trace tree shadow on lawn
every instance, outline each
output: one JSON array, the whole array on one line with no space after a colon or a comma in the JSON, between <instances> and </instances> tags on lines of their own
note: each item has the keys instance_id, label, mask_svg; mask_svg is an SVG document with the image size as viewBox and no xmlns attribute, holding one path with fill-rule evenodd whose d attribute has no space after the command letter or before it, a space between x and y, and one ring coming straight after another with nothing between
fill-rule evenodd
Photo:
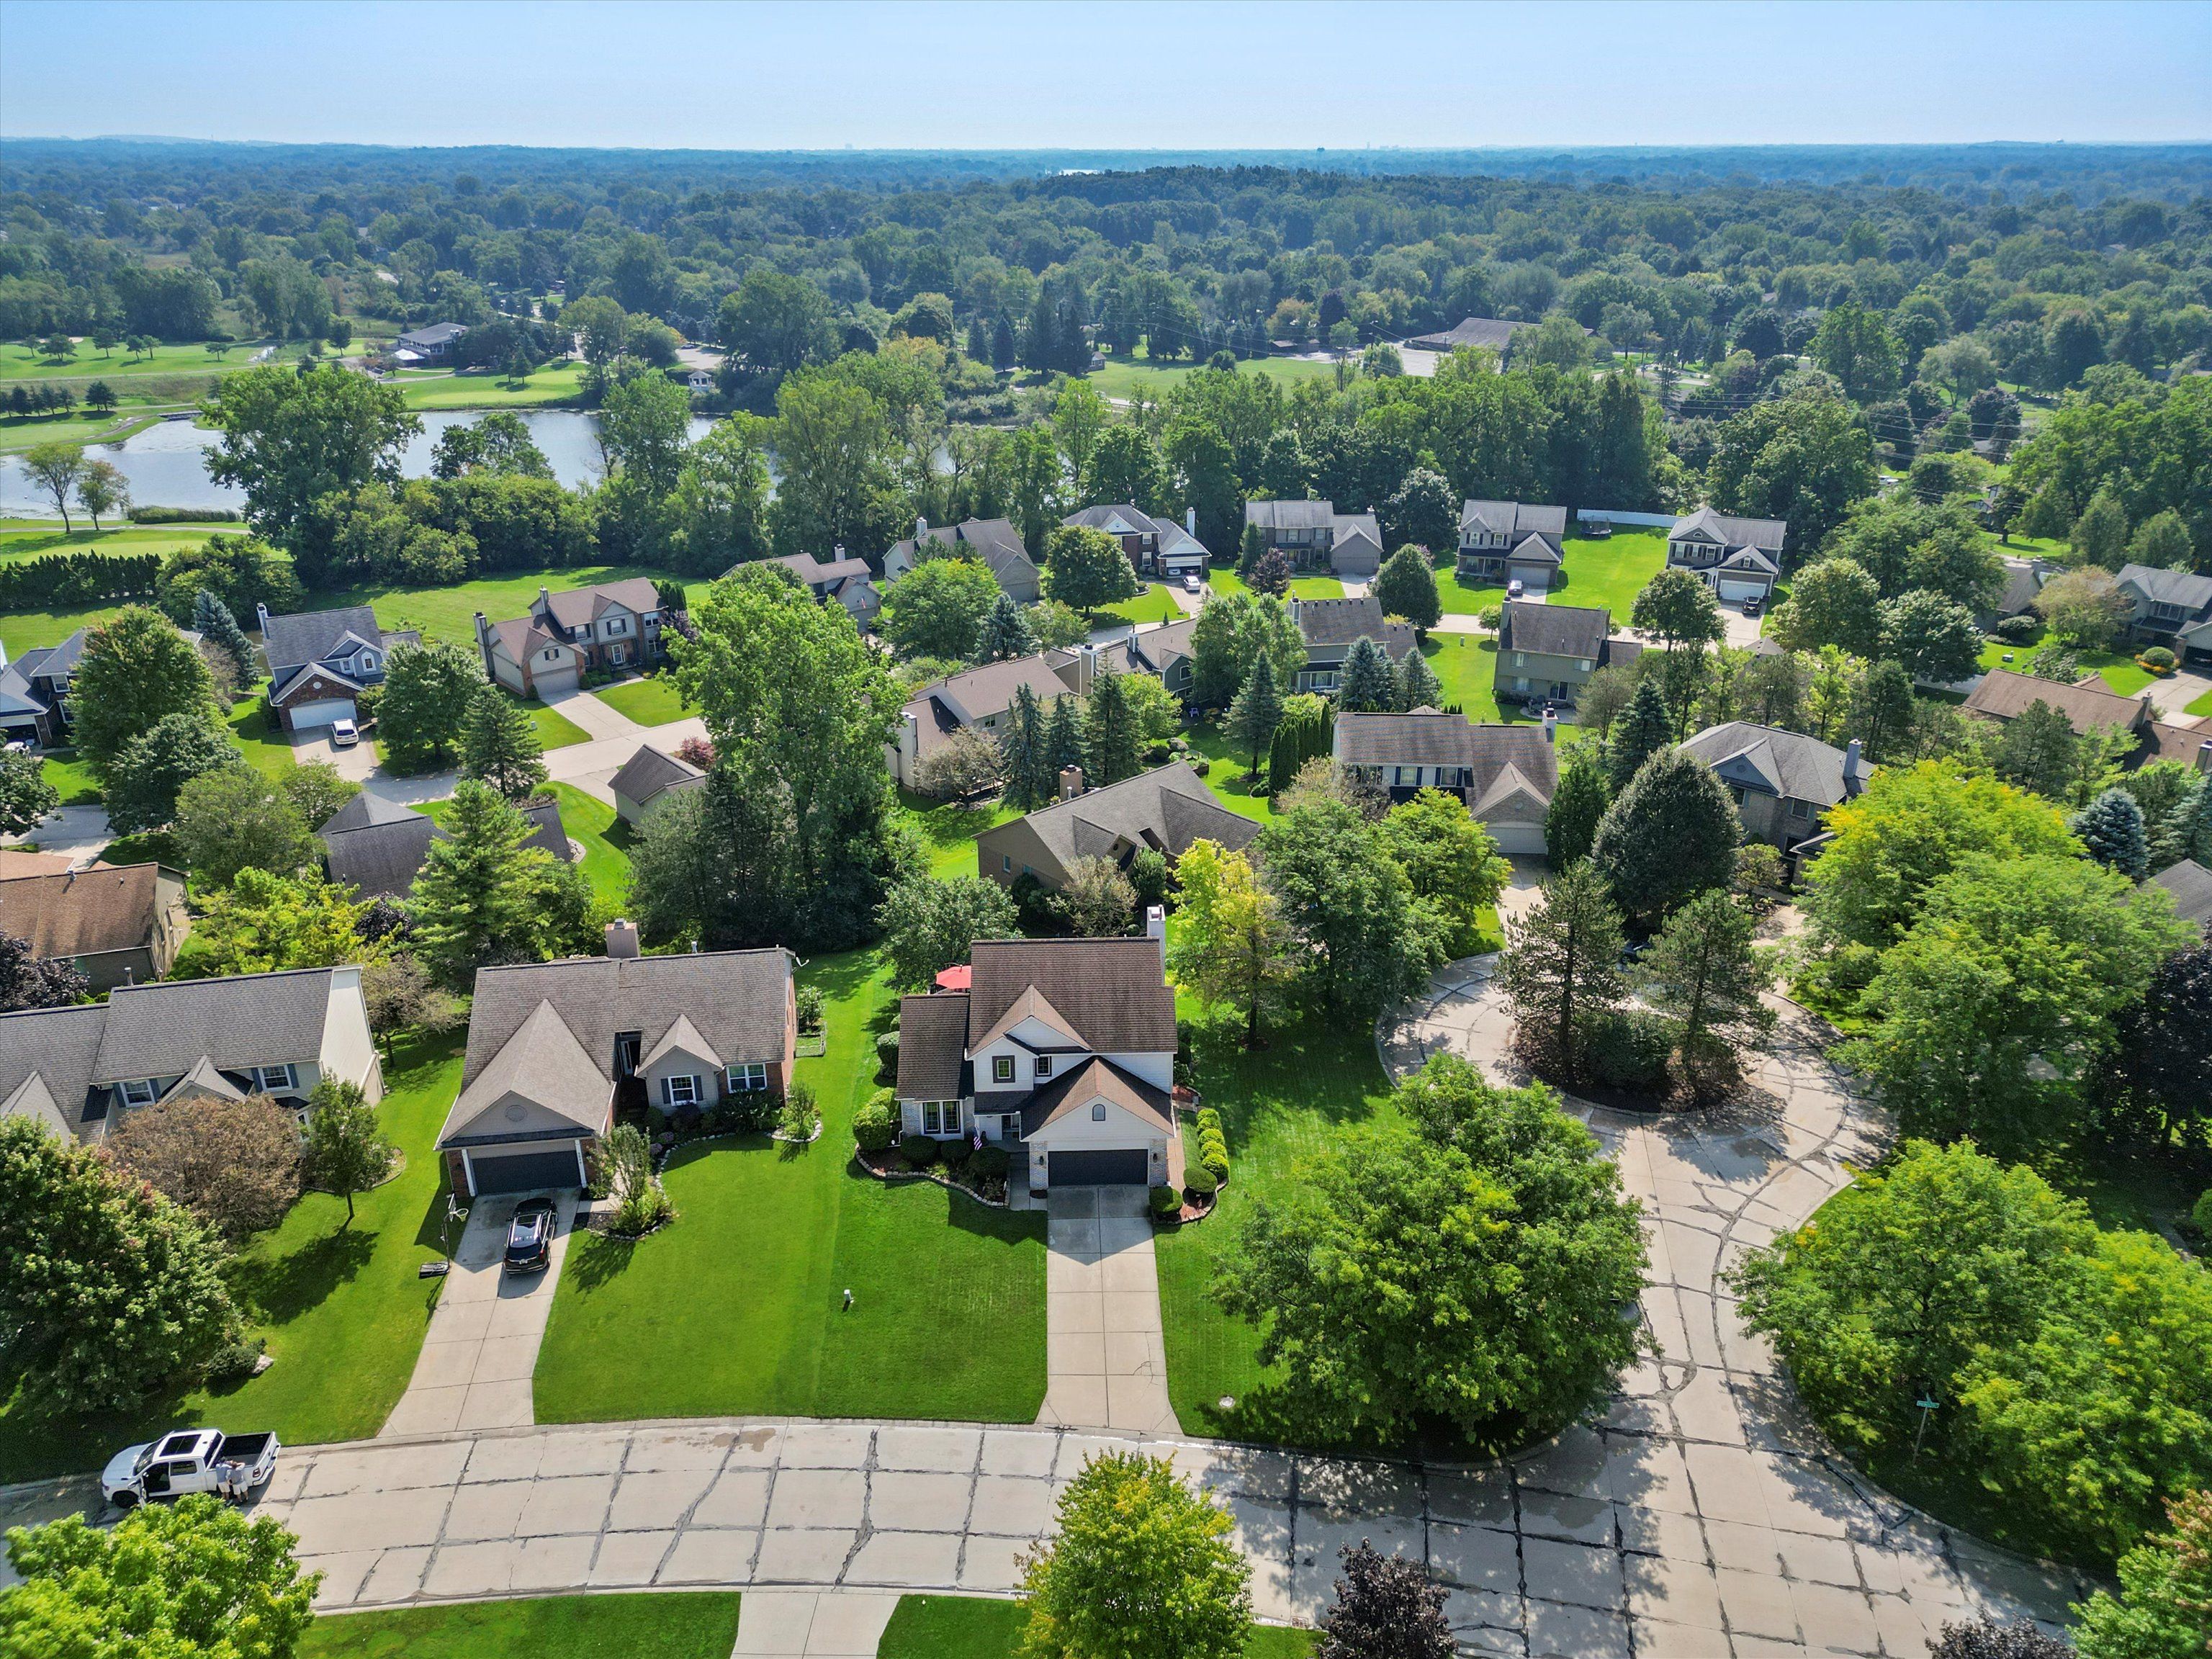
<instances>
[{"instance_id":1,"label":"tree shadow on lawn","mask_svg":"<svg viewBox=\"0 0 2212 1659\"><path fill-rule=\"evenodd\" d=\"M234 1286L242 1304L254 1309L265 1323L284 1325L321 1304L342 1285L356 1278L374 1255L377 1239L373 1232L356 1229L335 1230L278 1257L240 1257L233 1272Z\"/></svg>"},{"instance_id":2,"label":"tree shadow on lawn","mask_svg":"<svg viewBox=\"0 0 2212 1659\"><path fill-rule=\"evenodd\" d=\"M842 1172L846 1181L878 1190L887 1195L903 1194L937 1198L944 1204L945 1225L996 1244L1018 1245L1044 1237L1046 1216L1042 1210L1017 1211L983 1203L966 1193L926 1178L889 1181L872 1176L855 1158L848 1159Z\"/></svg>"},{"instance_id":3,"label":"tree shadow on lawn","mask_svg":"<svg viewBox=\"0 0 2212 1659\"><path fill-rule=\"evenodd\" d=\"M618 1279L629 1267L639 1242L597 1233L582 1233L573 1237L563 1268L563 1276L583 1296L606 1287Z\"/></svg>"}]
</instances>

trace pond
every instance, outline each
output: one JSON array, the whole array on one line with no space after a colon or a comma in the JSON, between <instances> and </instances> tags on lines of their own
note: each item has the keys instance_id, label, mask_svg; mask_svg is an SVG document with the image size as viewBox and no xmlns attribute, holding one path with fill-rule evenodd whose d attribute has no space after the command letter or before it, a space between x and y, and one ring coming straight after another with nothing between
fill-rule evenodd
<instances>
[{"instance_id":1,"label":"pond","mask_svg":"<svg viewBox=\"0 0 2212 1659\"><path fill-rule=\"evenodd\" d=\"M131 500L137 505L197 508L240 507L245 499L241 489L216 483L205 471L205 456L216 435L187 420L161 422L119 444L87 446L87 457L108 460L122 471L130 484ZM574 410L517 411L562 484L572 487L599 479L600 464L592 415ZM51 502L30 483L19 457L0 455L0 516L55 516ZM437 411L419 415L424 431L409 444L402 457L402 471L409 477L428 476L435 444L446 428L477 420L483 411ZM690 435L695 441L710 428L709 420L694 417Z\"/></svg>"}]
</instances>

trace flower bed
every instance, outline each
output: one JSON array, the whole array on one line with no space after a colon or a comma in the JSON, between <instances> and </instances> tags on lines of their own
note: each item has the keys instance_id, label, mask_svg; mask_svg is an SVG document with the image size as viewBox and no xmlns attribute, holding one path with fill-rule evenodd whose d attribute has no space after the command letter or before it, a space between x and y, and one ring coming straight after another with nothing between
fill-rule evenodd
<instances>
[{"instance_id":1,"label":"flower bed","mask_svg":"<svg viewBox=\"0 0 2212 1659\"><path fill-rule=\"evenodd\" d=\"M979 1176L972 1185L966 1178L957 1177L941 1166L915 1168L895 1147L874 1151L856 1149L854 1162L873 1177L888 1182L927 1180L963 1194L981 1203L995 1207L1008 1206L1006 1176Z\"/></svg>"}]
</instances>

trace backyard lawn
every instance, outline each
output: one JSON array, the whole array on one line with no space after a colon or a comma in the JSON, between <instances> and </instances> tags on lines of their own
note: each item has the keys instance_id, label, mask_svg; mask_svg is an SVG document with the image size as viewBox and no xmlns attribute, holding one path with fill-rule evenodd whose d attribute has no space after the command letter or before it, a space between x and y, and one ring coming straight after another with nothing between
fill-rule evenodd
<instances>
[{"instance_id":1,"label":"backyard lawn","mask_svg":"<svg viewBox=\"0 0 2212 1659\"><path fill-rule=\"evenodd\" d=\"M1104 626L1116 622L1147 626L1178 619L1182 613L1171 593L1162 583L1148 583L1136 598L1112 605L1097 607L1090 618L1094 626Z\"/></svg>"},{"instance_id":2,"label":"backyard lawn","mask_svg":"<svg viewBox=\"0 0 2212 1659\"><path fill-rule=\"evenodd\" d=\"M1663 531L1656 529L1617 532L1609 538L1596 540L1571 537L1565 539L1560 580L1551 588L1550 603L1611 610L1616 629L1626 628L1635 598L1665 564L1667 543Z\"/></svg>"},{"instance_id":3,"label":"backyard lawn","mask_svg":"<svg viewBox=\"0 0 2212 1659\"><path fill-rule=\"evenodd\" d=\"M296 763L289 735L271 723L261 685L240 696L227 722L249 763L274 781L282 782Z\"/></svg>"},{"instance_id":4,"label":"backyard lawn","mask_svg":"<svg viewBox=\"0 0 2212 1659\"><path fill-rule=\"evenodd\" d=\"M2075 654L2083 673L2096 672L2111 691L2130 696L2148 689L2155 692L2157 679L2129 653L2077 650ZM1984 672L1998 669L2023 673L2044 639L2041 629L2027 642L2014 643L1993 637L1987 639L1978 656L1978 669Z\"/></svg>"},{"instance_id":5,"label":"backyard lawn","mask_svg":"<svg viewBox=\"0 0 2212 1659\"><path fill-rule=\"evenodd\" d=\"M625 717L648 728L665 725L684 718L687 710L672 673L655 672L595 690L592 695Z\"/></svg>"},{"instance_id":6,"label":"backyard lawn","mask_svg":"<svg viewBox=\"0 0 2212 1659\"><path fill-rule=\"evenodd\" d=\"M1296 577L1291 580L1291 592L1297 597L1309 599L1340 598L1346 596L1342 580L1332 576L1316 575ZM1209 569L1207 580L1214 592L1225 596L1245 591L1245 586L1232 565L1215 565Z\"/></svg>"},{"instance_id":7,"label":"backyard lawn","mask_svg":"<svg viewBox=\"0 0 2212 1659\"><path fill-rule=\"evenodd\" d=\"M1495 698L1496 636L1438 632L1431 635L1420 648L1425 658L1443 684L1445 706L1457 705L1470 722L1495 723L1504 718Z\"/></svg>"},{"instance_id":8,"label":"backyard lawn","mask_svg":"<svg viewBox=\"0 0 2212 1659\"><path fill-rule=\"evenodd\" d=\"M860 952L817 960L801 975L829 994L827 1055L798 1062L798 1077L817 1090L825 1128L810 1149L781 1149L761 1136L706 1142L672 1158L664 1179L678 1214L673 1226L632 1246L591 1236L576 1238L557 1291L533 1391L541 1423L735 1414L884 1417L1030 1422L1042 1404L1045 1383L1044 1227L1042 1212L991 1209L929 1182L887 1186L855 1171L850 1158L853 1109L875 1088L874 1037L895 1025L896 1006L876 957Z\"/></svg>"},{"instance_id":9,"label":"backyard lawn","mask_svg":"<svg viewBox=\"0 0 2212 1659\"><path fill-rule=\"evenodd\" d=\"M1091 373L1088 378L1103 397L1125 400L1139 395L1158 398L1192 372L1192 363L1154 365L1139 347L1137 355L1127 358L1109 355L1103 367ZM1260 374L1288 386L1301 380L1333 378L1335 368L1332 362L1304 359L1267 357L1241 362L1238 372Z\"/></svg>"},{"instance_id":10,"label":"backyard lawn","mask_svg":"<svg viewBox=\"0 0 2212 1659\"><path fill-rule=\"evenodd\" d=\"M970 1597L908 1595L901 1598L877 1650L878 1659L1012 1659L1018 1651L1026 1620L1021 1604L1012 1601ZM1254 1625L1245 1649L1246 1659L1304 1659L1318 1644L1318 1632Z\"/></svg>"},{"instance_id":11,"label":"backyard lawn","mask_svg":"<svg viewBox=\"0 0 2212 1659\"><path fill-rule=\"evenodd\" d=\"M611 806L570 784L551 781L542 787L558 803L563 828L570 839L584 848L580 866L595 890L617 906L627 905L630 868L629 825L618 818ZM418 809L441 824L449 824L454 802L451 796L420 803Z\"/></svg>"},{"instance_id":12,"label":"backyard lawn","mask_svg":"<svg viewBox=\"0 0 2212 1659\"><path fill-rule=\"evenodd\" d=\"M985 806L971 807L954 803L937 802L902 790L900 799L902 808L921 836L929 856L933 878L941 880L978 875L977 856L973 843L978 835L1019 815L1012 806L996 798Z\"/></svg>"},{"instance_id":13,"label":"backyard lawn","mask_svg":"<svg viewBox=\"0 0 2212 1659\"><path fill-rule=\"evenodd\" d=\"M492 622L525 616L541 587L554 589L582 587L631 577L668 578L672 573L648 566L604 566L577 568L560 568L480 579L451 586L427 588L352 588L334 592L319 601L325 608L367 603L373 605L380 624L387 629L417 629L428 638L469 646L475 640L473 614L480 610ZM687 591L696 596L711 584L687 583Z\"/></svg>"},{"instance_id":14,"label":"backyard lawn","mask_svg":"<svg viewBox=\"0 0 2212 1659\"><path fill-rule=\"evenodd\" d=\"M313 1624L299 1650L301 1659L726 1659L735 1642L741 1596L733 1591L556 1596L386 1609L320 1617Z\"/></svg>"},{"instance_id":15,"label":"backyard lawn","mask_svg":"<svg viewBox=\"0 0 2212 1659\"><path fill-rule=\"evenodd\" d=\"M1206 1292L1213 1261L1254 1200L1286 1188L1296 1161L1335 1141L1351 1127L1395 1111L1370 1035L1363 1025L1340 1030L1314 1022L1280 1026L1257 1053L1242 1050L1233 1018L1199 1023L1191 1039L1195 1085L1205 1103L1223 1114L1232 1174L1212 1216L1201 1224L1160 1234L1157 1253L1171 1402L1186 1432L1292 1444L1310 1444L1311 1435L1267 1400L1265 1372L1256 1362L1259 1331L1221 1311ZM1179 997L1179 1015L1200 1012ZM1224 1413L1218 1403L1225 1395L1238 1404Z\"/></svg>"},{"instance_id":16,"label":"backyard lawn","mask_svg":"<svg viewBox=\"0 0 2212 1659\"><path fill-rule=\"evenodd\" d=\"M406 1388L435 1297L437 1282L417 1279L416 1266L440 1255L442 1174L434 1142L458 1088L462 1038L457 1032L432 1043L403 1044L386 1069L387 1092L379 1115L408 1159L401 1175L356 1200L356 1218L348 1228L343 1201L316 1193L302 1197L279 1226L250 1242L233 1267L233 1288L276 1363L260 1377L222 1390L160 1394L136 1413L49 1414L26 1405L9 1378L0 1378L9 1396L0 1408L0 1482L98 1468L120 1447L169 1427L210 1424L241 1430L273 1430L293 1445L373 1437Z\"/></svg>"}]
</instances>

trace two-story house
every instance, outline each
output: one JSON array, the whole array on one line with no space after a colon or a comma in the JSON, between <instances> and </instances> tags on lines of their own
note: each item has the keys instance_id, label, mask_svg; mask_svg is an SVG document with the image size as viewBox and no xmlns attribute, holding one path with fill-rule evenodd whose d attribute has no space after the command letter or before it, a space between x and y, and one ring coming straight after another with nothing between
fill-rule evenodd
<instances>
[{"instance_id":1,"label":"two-story house","mask_svg":"<svg viewBox=\"0 0 2212 1659\"><path fill-rule=\"evenodd\" d=\"M1193 682L1192 641L1197 618L1187 616L1178 620L1146 628L1135 628L1122 640L1115 642L1121 655L1115 666L1131 672L1144 672L1161 679L1170 691L1187 699Z\"/></svg>"},{"instance_id":2,"label":"two-story house","mask_svg":"<svg viewBox=\"0 0 2212 1659\"><path fill-rule=\"evenodd\" d=\"M54 647L27 649L17 660L0 665L0 732L9 741L27 741L38 747L55 747L66 743L70 723L68 696L70 682L88 637L88 629L80 627Z\"/></svg>"},{"instance_id":3,"label":"two-story house","mask_svg":"<svg viewBox=\"0 0 2212 1659\"><path fill-rule=\"evenodd\" d=\"M1289 615L1305 641L1307 661L1297 675L1297 691L1333 693L1340 685L1344 665L1355 642L1364 636L1380 647L1395 666L1418 647L1415 631L1409 623L1387 622L1380 603L1371 593L1354 598L1303 600L1293 594L1288 600Z\"/></svg>"},{"instance_id":4,"label":"two-story house","mask_svg":"<svg viewBox=\"0 0 2212 1659\"><path fill-rule=\"evenodd\" d=\"M843 607L862 630L872 627L881 612L882 599L866 560L845 556L841 546L831 562L823 564L809 554L797 554L764 561L787 570L822 603L836 602ZM722 574L726 577L744 567L738 565Z\"/></svg>"},{"instance_id":5,"label":"two-story house","mask_svg":"<svg viewBox=\"0 0 2212 1659\"><path fill-rule=\"evenodd\" d=\"M1681 750L1705 762L1730 791L1747 837L1773 846L1787 856L1794 855L1800 845L1820 835L1828 810L1863 793L1869 778L1856 738L1841 750L1805 734L1746 722L1729 722L1704 729L1680 744Z\"/></svg>"},{"instance_id":6,"label":"two-story house","mask_svg":"<svg viewBox=\"0 0 2212 1659\"><path fill-rule=\"evenodd\" d=\"M885 583L893 582L911 570L925 556L963 557L984 563L1003 591L1020 604L1035 603L1041 596L1041 574L1018 532L1007 519L969 520L954 526L930 527L925 519L916 518L915 536L895 544L884 556Z\"/></svg>"},{"instance_id":7,"label":"two-story house","mask_svg":"<svg viewBox=\"0 0 2212 1659\"><path fill-rule=\"evenodd\" d=\"M629 578L611 583L554 592L542 587L526 617L491 623L479 611L475 619L477 637L489 678L519 695L544 697L577 690L583 672L647 666L661 660L661 636L671 618L653 581L644 578Z\"/></svg>"},{"instance_id":8,"label":"two-story house","mask_svg":"<svg viewBox=\"0 0 2212 1659\"><path fill-rule=\"evenodd\" d=\"M0 876L0 933L23 941L34 958L68 960L88 976L94 991L158 980L169 971L191 924L185 903L185 878L181 872L156 863L117 866L98 864L82 870Z\"/></svg>"},{"instance_id":9,"label":"two-story house","mask_svg":"<svg viewBox=\"0 0 2212 1659\"><path fill-rule=\"evenodd\" d=\"M1195 508L1187 509L1183 524L1146 514L1129 503L1087 507L1061 520L1064 526L1095 528L1117 538L1139 575L1176 581L1188 575L1205 580L1210 553L1196 537Z\"/></svg>"},{"instance_id":10,"label":"two-story house","mask_svg":"<svg viewBox=\"0 0 2212 1659\"><path fill-rule=\"evenodd\" d=\"M161 1102L210 1097L234 1100L259 1094L300 1110L325 1076L357 1085L373 1104L382 1097L384 1087L356 965L117 987L102 1003L0 1014L0 1115L27 1115L60 1134L94 1143L104 1138L128 1110Z\"/></svg>"},{"instance_id":11,"label":"two-story house","mask_svg":"<svg viewBox=\"0 0 2212 1659\"><path fill-rule=\"evenodd\" d=\"M1246 529L1259 528L1269 550L1280 552L1295 569L1326 568L1340 578L1367 579L1376 574L1382 559L1382 535L1373 513L1339 514L1329 501L1248 501L1245 510Z\"/></svg>"},{"instance_id":12,"label":"two-story house","mask_svg":"<svg viewBox=\"0 0 2212 1659\"><path fill-rule=\"evenodd\" d=\"M2092 673L2073 685L2001 669L1986 672L1962 705L1964 714L2003 725L2039 704L2065 715L2077 736L2101 729L2127 733L2137 740L2134 749L2121 763L2131 769L2160 759L2178 761L2201 771L2212 772L2212 729L2164 720L2148 692L2124 696L2112 691L2102 678Z\"/></svg>"},{"instance_id":13,"label":"two-story house","mask_svg":"<svg viewBox=\"0 0 2212 1659\"><path fill-rule=\"evenodd\" d=\"M1778 579L1787 526L1783 521L1720 514L1708 506L1677 518L1668 533L1668 567L1689 570L1705 581L1723 604L1768 599Z\"/></svg>"},{"instance_id":14,"label":"two-story house","mask_svg":"<svg viewBox=\"0 0 2212 1659\"><path fill-rule=\"evenodd\" d=\"M1026 657L979 665L921 686L902 708L898 730L886 753L894 778L902 787L913 787L919 766L963 728L975 728L994 737L1003 737L1019 690L1025 686L1048 713L1059 697L1088 696L1092 678L1103 665L1123 672L1133 665L1118 641L1114 646L1055 649Z\"/></svg>"},{"instance_id":15,"label":"two-story house","mask_svg":"<svg viewBox=\"0 0 2212 1659\"><path fill-rule=\"evenodd\" d=\"M1548 852L1544 825L1558 781L1557 750L1552 725L1475 725L1461 715L1423 708L1408 713L1343 713L1335 716L1333 757L1353 775L1388 791L1393 801L1404 801L1425 787L1458 794L1503 854L1541 858Z\"/></svg>"},{"instance_id":16,"label":"two-story house","mask_svg":"<svg viewBox=\"0 0 2212 1659\"><path fill-rule=\"evenodd\" d=\"M668 1114L706 1110L731 1099L782 1099L790 1084L798 1038L793 957L782 948L649 957L638 955L635 928L619 921L608 927L609 955L477 970L460 1091L438 1138L453 1191L466 1196L586 1186L592 1150L612 1125L618 1090L635 1086L645 1104Z\"/></svg>"},{"instance_id":17,"label":"two-story house","mask_svg":"<svg viewBox=\"0 0 2212 1659\"><path fill-rule=\"evenodd\" d=\"M1502 606L1494 673L1494 693L1500 703L1573 705L1591 676L1602 667L1634 660L1643 648L1636 641L1613 638L1609 610L1513 600Z\"/></svg>"},{"instance_id":18,"label":"two-story house","mask_svg":"<svg viewBox=\"0 0 2212 1659\"><path fill-rule=\"evenodd\" d=\"M386 632L379 626L371 606L362 605L273 617L264 605L257 605L257 617L271 676L268 702L282 730L305 731L359 717L356 701L362 689L384 680L390 651L400 643L419 643L419 634L412 630Z\"/></svg>"},{"instance_id":19,"label":"two-story house","mask_svg":"<svg viewBox=\"0 0 2212 1659\"><path fill-rule=\"evenodd\" d=\"M2172 649L2182 660L2191 664L2212 663L2212 576L2128 563L2118 572L2115 583L2133 605L2129 636L2142 646L2161 645Z\"/></svg>"},{"instance_id":20,"label":"two-story house","mask_svg":"<svg viewBox=\"0 0 2212 1659\"><path fill-rule=\"evenodd\" d=\"M1059 1186L1182 1184L1182 1153L1173 1097L1176 1032L1173 993L1164 979L1164 920L1155 908L1146 936L1118 939L980 940L973 943L969 989L902 998L897 1089L904 1133L947 1139L977 1135L1007 1146L1016 1181L1025 1172L1033 1195Z\"/></svg>"},{"instance_id":21,"label":"two-story house","mask_svg":"<svg viewBox=\"0 0 2212 1659\"><path fill-rule=\"evenodd\" d=\"M1064 799L977 835L978 873L1011 887L1026 874L1055 892L1065 888L1079 860L1103 857L1125 870L1140 848L1158 852L1172 866L1194 842L1205 838L1237 851L1257 836L1259 823L1222 807L1187 762L1178 759L1108 787L1085 790L1078 772L1066 781Z\"/></svg>"},{"instance_id":22,"label":"two-story house","mask_svg":"<svg viewBox=\"0 0 2212 1659\"><path fill-rule=\"evenodd\" d=\"M1565 507L1471 499L1463 502L1456 556L1456 574L1462 581L1504 584L1518 579L1530 593L1546 591L1552 586L1561 566L1567 515Z\"/></svg>"}]
</instances>

